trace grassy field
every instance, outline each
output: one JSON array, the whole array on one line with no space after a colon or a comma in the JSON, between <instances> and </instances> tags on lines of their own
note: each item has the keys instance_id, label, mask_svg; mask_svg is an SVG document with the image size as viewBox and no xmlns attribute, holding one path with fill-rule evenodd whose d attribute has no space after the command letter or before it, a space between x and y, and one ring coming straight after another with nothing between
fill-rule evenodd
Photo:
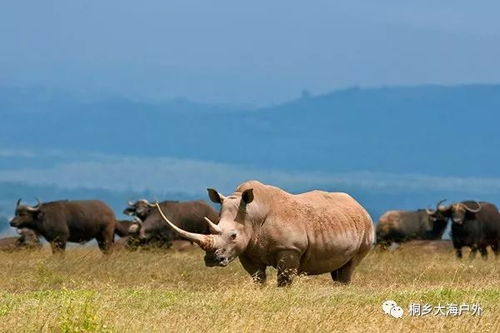
<instances>
[{"instance_id":1,"label":"grassy field","mask_svg":"<svg viewBox=\"0 0 500 333\"><path fill-rule=\"evenodd\" d=\"M101 331L106 332L171 331L233 332L278 331L400 332L415 331L500 332L500 261L489 260L457 261L451 252L421 253L414 249L387 252L373 251L357 269L351 285L345 286L333 283L328 275L297 278L290 288L276 288L275 270L268 271L270 278L266 286L255 286L237 261L226 268L206 268L203 264L201 251L197 249L183 253L139 252L118 252L104 258L97 249L82 247L68 250L64 258L52 257L47 247L39 252L0 253L0 332L44 331L69 332ZM455 317L439 316L411 317L406 313L411 302L435 305L453 303L479 303L483 309L482 316L463 315ZM396 319L384 314L380 305L387 299L395 300L406 312L402 319Z\"/></svg>"}]
</instances>

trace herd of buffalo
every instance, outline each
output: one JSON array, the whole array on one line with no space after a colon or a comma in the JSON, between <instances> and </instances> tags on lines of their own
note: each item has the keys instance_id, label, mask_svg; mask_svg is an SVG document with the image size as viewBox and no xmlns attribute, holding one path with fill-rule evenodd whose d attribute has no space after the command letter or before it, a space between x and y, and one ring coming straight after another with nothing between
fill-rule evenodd
<instances>
[{"instance_id":1,"label":"herd of buffalo","mask_svg":"<svg viewBox=\"0 0 500 333\"><path fill-rule=\"evenodd\" d=\"M441 239L450 220L451 222L451 234L452 244L458 258L462 258L462 248L467 247L471 248L470 257L474 258L478 250L483 258L487 258L487 247L491 248L497 258L500 253L500 214L496 205L487 202L467 201L458 202L448 205L442 205L444 199L437 204L435 209L422 209L415 211L388 211L380 217L377 227L377 242L383 246L414 240L427 240L432 241Z\"/></svg>"},{"instance_id":2,"label":"herd of buffalo","mask_svg":"<svg viewBox=\"0 0 500 333\"><path fill-rule=\"evenodd\" d=\"M472 257L478 251L486 258L489 245L497 257L500 250L500 214L496 206L488 202L465 201L446 206L439 202L433 210L426 209L414 211L389 211L381 216L376 229L372 220L366 210L348 194L314 191L295 195L273 186L263 184L257 181L248 181L237 187L233 194L225 196L213 189L207 189L211 201L220 205L219 213L203 201L164 201L159 203L142 200L129 203L123 212L134 219L125 221L117 221L113 210L103 202L96 200L65 200L44 203L40 202L35 206L23 205L19 199L10 225L18 230L20 236L0 239L0 250L14 250L20 248L41 248L40 235L50 243L53 253L63 252L68 242L84 243L95 238L101 251L106 254L118 248L134 249L151 247L168 248L176 244L198 244L205 252L204 262L208 266L226 266L236 257L256 282L264 283L266 279L266 267L271 266L277 269L279 287L289 285L296 274L317 274L330 273L333 280L343 283L349 283L354 269L377 242L383 247L412 240L440 240L450 220L452 241L458 257L462 257L462 247L470 247ZM115 241L115 235L121 237Z\"/></svg>"}]
</instances>

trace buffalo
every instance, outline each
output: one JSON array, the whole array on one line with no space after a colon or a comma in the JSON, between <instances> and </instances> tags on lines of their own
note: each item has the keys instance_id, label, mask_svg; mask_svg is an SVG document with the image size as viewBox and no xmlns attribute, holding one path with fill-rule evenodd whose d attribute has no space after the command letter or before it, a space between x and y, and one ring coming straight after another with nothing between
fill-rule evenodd
<instances>
[{"instance_id":1,"label":"buffalo","mask_svg":"<svg viewBox=\"0 0 500 333\"><path fill-rule=\"evenodd\" d=\"M232 195L225 197L213 189L208 189L209 196L212 201L221 205L219 224L213 223L210 218L205 218L211 232L210 236L181 229L162 213L163 207L157 204L157 209L170 227L183 237L196 243L206 252L204 261L207 266L226 266L237 257L246 271L258 282L263 283L266 279L266 267L271 266L278 269L278 286L288 286L296 274L316 274L330 273L333 280L349 284L354 269L372 248L375 239L373 223L367 211L348 194L317 191L294 195L273 186L265 185L257 181L250 181L240 185Z\"/></svg>"},{"instance_id":2,"label":"buffalo","mask_svg":"<svg viewBox=\"0 0 500 333\"><path fill-rule=\"evenodd\" d=\"M159 247L170 247L175 240L183 240L184 238L180 237L164 223L158 211L154 208L155 204L151 203L146 200L141 200L134 202L129 202L127 207L124 211L125 214L138 217L143 222L131 227L130 232L135 232L138 236L142 244ZM202 234L209 234L209 229L203 217L208 217L217 222L219 218L217 212L209 205L203 201L188 201L184 202L174 201L165 201L158 203L170 220L177 226L190 232Z\"/></svg>"},{"instance_id":3,"label":"buffalo","mask_svg":"<svg viewBox=\"0 0 500 333\"><path fill-rule=\"evenodd\" d=\"M124 238L135 234L135 231L142 222L139 218L136 217L133 221L127 220L118 220L115 226L115 235L120 236L118 237Z\"/></svg>"},{"instance_id":4,"label":"buffalo","mask_svg":"<svg viewBox=\"0 0 500 333\"><path fill-rule=\"evenodd\" d=\"M18 229L19 237L6 237L0 239L0 251L13 251L21 249L41 249L42 245L37 234L33 231L24 227L23 229Z\"/></svg>"},{"instance_id":5,"label":"buffalo","mask_svg":"<svg viewBox=\"0 0 500 333\"><path fill-rule=\"evenodd\" d=\"M136 249L140 245L140 241L137 236L136 230L138 230L138 226L143 222L137 216L133 221L128 220L118 220L115 226L115 235L120 237L120 239L114 241L114 249L125 249L132 250Z\"/></svg>"},{"instance_id":6,"label":"buffalo","mask_svg":"<svg viewBox=\"0 0 500 333\"><path fill-rule=\"evenodd\" d=\"M10 221L10 225L17 228L28 228L41 235L50 243L53 253L59 253L65 250L67 242L72 242L83 243L95 238L102 252L106 254L110 252L115 230L116 219L114 214L110 207L98 200L64 201L56 201L44 203L38 202L37 206L21 205L21 199L19 199L16 206L15 217Z\"/></svg>"},{"instance_id":7,"label":"buffalo","mask_svg":"<svg viewBox=\"0 0 500 333\"><path fill-rule=\"evenodd\" d=\"M490 246L497 258L500 250L500 214L497 207L493 204L487 202L467 201L463 201L446 206L442 206L434 211L429 212L430 216L438 218L444 217L450 218L452 222L451 231L452 240L457 258L463 258L462 247L471 247L470 258L474 258L478 250L483 258L487 259L487 247Z\"/></svg>"},{"instance_id":8,"label":"buffalo","mask_svg":"<svg viewBox=\"0 0 500 333\"><path fill-rule=\"evenodd\" d=\"M389 246L393 243L399 243L414 240L437 240L441 239L447 225L448 221L447 217L440 215L435 215L429 214L429 210L424 209L420 209L415 211L410 211L392 210L385 213L380 217L376 229L377 239L377 243L385 246ZM441 200L436 206L437 211L444 200Z\"/></svg>"}]
</instances>

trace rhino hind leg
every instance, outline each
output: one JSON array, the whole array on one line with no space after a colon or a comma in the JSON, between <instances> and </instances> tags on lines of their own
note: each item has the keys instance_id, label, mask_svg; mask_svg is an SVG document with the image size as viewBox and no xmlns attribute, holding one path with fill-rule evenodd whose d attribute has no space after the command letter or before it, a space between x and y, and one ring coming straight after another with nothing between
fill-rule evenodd
<instances>
[{"instance_id":1,"label":"rhino hind leg","mask_svg":"<svg viewBox=\"0 0 500 333\"><path fill-rule=\"evenodd\" d=\"M296 251L290 250L282 250L277 255L277 283L278 287L282 287L290 285L293 281L293 277L297 274L300 263L300 255Z\"/></svg>"},{"instance_id":2,"label":"rhino hind leg","mask_svg":"<svg viewBox=\"0 0 500 333\"><path fill-rule=\"evenodd\" d=\"M330 273L333 280L334 281L346 284L350 283L354 267L353 259L351 259L345 264L341 267L336 270L335 270Z\"/></svg>"},{"instance_id":3,"label":"rhino hind leg","mask_svg":"<svg viewBox=\"0 0 500 333\"><path fill-rule=\"evenodd\" d=\"M345 284L350 284L352 276L354 270L358 265L366 256L369 252L371 248L371 245L360 248L358 254L356 255L341 267L331 272L331 276L334 281L339 282Z\"/></svg>"}]
</instances>

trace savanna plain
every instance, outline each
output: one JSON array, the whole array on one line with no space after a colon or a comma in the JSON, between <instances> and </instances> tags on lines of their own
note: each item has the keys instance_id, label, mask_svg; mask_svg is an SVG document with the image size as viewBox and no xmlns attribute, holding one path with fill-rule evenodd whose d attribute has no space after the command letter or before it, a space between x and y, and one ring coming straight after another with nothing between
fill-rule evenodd
<instances>
[{"instance_id":1,"label":"savanna plain","mask_svg":"<svg viewBox=\"0 0 500 333\"><path fill-rule=\"evenodd\" d=\"M500 260L457 260L451 251L425 252L414 249L399 249L392 252L373 250L356 270L351 284L347 286L332 282L329 275L297 277L291 287L276 288L275 269L268 269L268 283L263 286L254 285L239 263L235 262L224 268L208 268L203 265L203 252L196 248L185 252L163 251L117 251L109 256L103 256L95 247L80 247L68 249L64 257L52 256L47 245L43 250L31 252L0 253L0 331L5 332L217 332L361 332L448 332L500 332ZM413 317L408 315L409 303L437 305L471 303L479 303L483 310L481 317L467 313L457 316L435 316ZM381 306L387 298L395 301L406 311L402 319L393 318L383 313Z\"/></svg>"}]
</instances>

